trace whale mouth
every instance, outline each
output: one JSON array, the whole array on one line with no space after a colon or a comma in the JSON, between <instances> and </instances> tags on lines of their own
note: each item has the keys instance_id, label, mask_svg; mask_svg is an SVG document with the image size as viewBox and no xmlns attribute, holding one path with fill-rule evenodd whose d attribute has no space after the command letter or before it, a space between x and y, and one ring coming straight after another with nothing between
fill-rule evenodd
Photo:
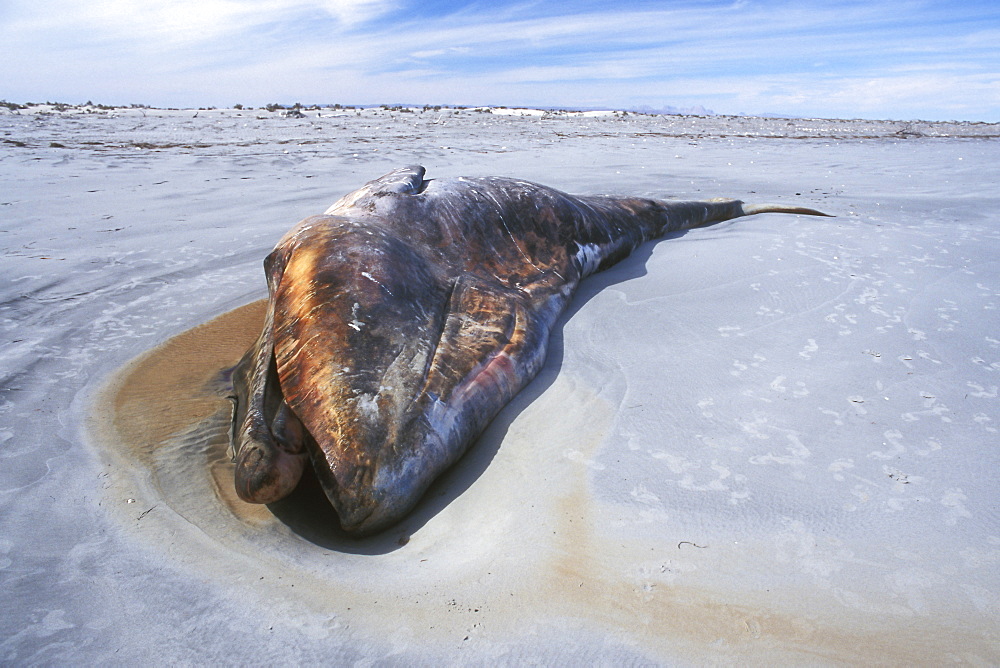
<instances>
[{"instance_id":1,"label":"whale mouth","mask_svg":"<svg viewBox=\"0 0 1000 668\"><path fill-rule=\"evenodd\" d=\"M255 365L263 354L260 339L241 359L231 373L233 394L228 397L232 403L229 453L234 466L234 484L237 495L246 502L262 504L272 503L285 497L294 490L302 476L307 458L307 441L312 437L285 401L278 377L273 354L269 355L263 376Z\"/></svg>"}]
</instances>

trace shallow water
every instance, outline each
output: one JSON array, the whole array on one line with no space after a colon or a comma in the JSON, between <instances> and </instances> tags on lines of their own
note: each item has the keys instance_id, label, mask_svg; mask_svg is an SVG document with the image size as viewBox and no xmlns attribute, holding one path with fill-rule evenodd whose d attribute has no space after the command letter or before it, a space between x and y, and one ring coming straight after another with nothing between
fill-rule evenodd
<instances>
[{"instance_id":1,"label":"shallow water","mask_svg":"<svg viewBox=\"0 0 1000 668\"><path fill-rule=\"evenodd\" d=\"M325 662L346 660L516 662L535 660L831 663L998 662L1000 515L991 471L997 470L1000 260L998 143L988 126L938 124L920 128L863 122L666 118L522 118L478 113L369 111L294 120L251 112L150 112L0 117L1 324L4 330L0 486L0 656L5 662ZM653 245L587 283L554 335L548 365L408 520L382 536L359 542L341 536L312 487L271 508L244 505L231 494L224 451L229 412L218 374L255 338L260 307L232 311L265 295L261 259L287 227L390 168L415 161L427 165L429 176L506 174L575 192L694 197L736 196L751 202L799 203L838 214L833 220L764 215L693 232Z\"/></svg>"}]
</instances>

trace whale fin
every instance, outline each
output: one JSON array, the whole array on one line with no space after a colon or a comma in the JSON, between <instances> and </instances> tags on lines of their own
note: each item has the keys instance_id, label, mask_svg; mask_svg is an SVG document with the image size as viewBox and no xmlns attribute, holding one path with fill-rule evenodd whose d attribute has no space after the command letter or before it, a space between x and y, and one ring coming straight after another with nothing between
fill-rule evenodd
<instances>
[{"instance_id":1,"label":"whale fin","mask_svg":"<svg viewBox=\"0 0 1000 668\"><path fill-rule=\"evenodd\" d=\"M418 165L411 165L396 169L366 184L362 189L370 189L370 194L386 193L407 194L414 194L420 192L424 181L425 167Z\"/></svg>"},{"instance_id":2,"label":"whale fin","mask_svg":"<svg viewBox=\"0 0 1000 668\"><path fill-rule=\"evenodd\" d=\"M450 400L453 392L460 389L463 380L479 367L485 367L511 343L515 332L517 299L511 292L496 286L462 277L456 281L446 306L441 335L428 367L427 374L422 393L443 401Z\"/></svg>"},{"instance_id":3,"label":"whale fin","mask_svg":"<svg viewBox=\"0 0 1000 668\"><path fill-rule=\"evenodd\" d=\"M418 165L411 165L394 170L376 179L370 181L360 188L344 196L330 207L325 213L330 216L342 213L355 206L364 198L383 195L398 194L417 194L421 192L424 186L425 167Z\"/></svg>"}]
</instances>

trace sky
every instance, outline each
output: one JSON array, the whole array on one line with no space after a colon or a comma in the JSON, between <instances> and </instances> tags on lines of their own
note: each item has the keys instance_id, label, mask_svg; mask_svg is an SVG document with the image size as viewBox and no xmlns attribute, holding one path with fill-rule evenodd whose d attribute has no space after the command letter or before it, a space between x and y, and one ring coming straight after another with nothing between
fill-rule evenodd
<instances>
[{"instance_id":1,"label":"sky","mask_svg":"<svg viewBox=\"0 0 1000 668\"><path fill-rule=\"evenodd\" d=\"M609 0L0 0L0 98L15 102L86 102L181 107L281 104L413 104L525 106L588 109L705 108L721 114L776 114L803 117L864 119L1000 121L1000 3L995 0L834 0L683 0L679 1Z\"/></svg>"}]
</instances>

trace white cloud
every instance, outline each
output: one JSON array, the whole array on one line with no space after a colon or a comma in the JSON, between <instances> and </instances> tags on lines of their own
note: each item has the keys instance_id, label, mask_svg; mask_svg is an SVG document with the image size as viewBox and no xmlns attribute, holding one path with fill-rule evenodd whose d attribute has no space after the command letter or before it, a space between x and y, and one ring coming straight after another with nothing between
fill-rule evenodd
<instances>
[{"instance_id":1,"label":"white cloud","mask_svg":"<svg viewBox=\"0 0 1000 668\"><path fill-rule=\"evenodd\" d=\"M321 0L316 3L345 26L354 26L358 24L365 23L385 14L398 7L399 2L387 2L383 0Z\"/></svg>"},{"instance_id":2,"label":"white cloud","mask_svg":"<svg viewBox=\"0 0 1000 668\"><path fill-rule=\"evenodd\" d=\"M93 40L152 41L166 48L180 44L200 42L237 35L249 29L269 23L312 14L329 17L343 28L349 28L378 17L397 8L399 3L394 0L100 0L93 2L80 2L76 0L59 0L42 4L16 0L8 10L7 32L40 35L50 31L76 35L81 45Z\"/></svg>"},{"instance_id":3,"label":"white cloud","mask_svg":"<svg viewBox=\"0 0 1000 668\"><path fill-rule=\"evenodd\" d=\"M806 115L951 116L999 120L997 30L978 18L909 0L880 3L801 4L777 0L724 5L672 4L660 10L630 10L615 6L583 12L552 15L555 5L510 7L474 4L450 15L406 14L403 0L106 0L89 3L54 0L44 6L19 0L2 10L0 45L11 53L0 64L7 96L53 97L88 88L87 97L126 96L129 101L161 102L129 91L170 98L170 104L256 103L279 100L359 102L402 101L445 103L545 104L573 106L704 105L723 112L777 112Z\"/></svg>"}]
</instances>

